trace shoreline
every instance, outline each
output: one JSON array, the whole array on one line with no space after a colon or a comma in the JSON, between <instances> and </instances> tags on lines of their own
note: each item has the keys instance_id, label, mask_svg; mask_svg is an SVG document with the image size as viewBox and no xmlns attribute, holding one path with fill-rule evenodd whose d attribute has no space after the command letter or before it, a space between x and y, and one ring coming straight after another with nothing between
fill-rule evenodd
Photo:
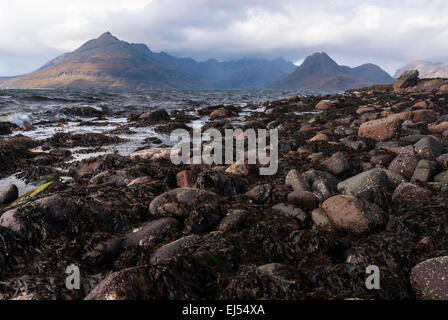
<instances>
[{"instance_id":1,"label":"shoreline","mask_svg":"<svg viewBox=\"0 0 448 320\"><path fill-rule=\"evenodd\" d=\"M436 278L421 282L429 273L437 274L446 263L448 240L448 93L412 92L420 83L394 91L394 86L375 86L332 95L297 97L246 106L218 106L165 111L161 109L128 116L126 122L108 134L93 132L85 134L57 133L40 141L18 136L0 140L0 169L4 177L26 168L20 176L27 181L46 178L46 188L11 207L11 202L0 208L0 278L0 299L197 299L288 299L407 299L428 298L428 288L436 298L446 298L447 291ZM178 128L191 129L187 124L199 119L205 120L203 128L277 129L279 133L279 160L277 173L272 176L259 176L259 166L242 163L227 166L173 165L167 157L168 145L158 137L150 139L135 149L148 150L137 157L110 153L106 146L124 142L122 134L150 128L163 136ZM80 291L65 288L65 268L72 264L79 266L83 278ZM373 265L381 269L381 290L370 290L365 287L366 268ZM97 157L67 163L72 156L71 148L84 148L89 151L108 153ZM15 285L20 277L27 284L28 292L15 292ZM440 264L420 264L435 258L440 260ZM89 119L77 124L93 125ZM59 120L47 124L58 126Z\"/></svg>"}]
</instances>

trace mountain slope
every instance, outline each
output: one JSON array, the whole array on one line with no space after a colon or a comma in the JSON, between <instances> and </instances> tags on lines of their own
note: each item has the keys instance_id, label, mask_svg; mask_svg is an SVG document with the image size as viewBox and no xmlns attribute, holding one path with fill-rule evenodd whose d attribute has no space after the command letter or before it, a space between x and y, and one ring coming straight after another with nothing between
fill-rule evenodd
<instances>
[{"instance_id":1,"label":"mountain slope","mask_svg":"<svg viewBox=\"0 0 448 320\"><path fill-rule=\"evenodd\" d=\"M399 78L401 74L405 71L412 70L418 70L421 78L448 78L448 65L441 63L436 63L428 61L418 60L413 62L398 70L397 71L394 76L395 78Z\"/></svg>"},{"instance_id":2,"label":"mountain slope","mask_svg":"<svg viewBox=\"0 0 448 320\"><path fill-rule=\"evenodd\" d=\"M375 84L379 84L392 83L394 79L378 66L371 64L367 64L354 68L339 65L324 52L320 53L316 53L306 58L302 65L286 78L278 82L274 86L275 88L290 89L345 89L358 88Z\"/></svg>"},{"instance_id":3,"label":"mountain slope","mask_svg":"<svg viewBox=\"0 0 448 320\"><path fill-rule=\"evenodd\" d=\"M202 62L198 62L191 58L176 58L164 52L158 53L153 53L145 44L133 44L143 52L152 58L161 62L174 66L183 72L188 74L195 78L200 84L200 88L210 88L223 89L230 88L234 89L241 88L263 88L284 77L294 71L296 65L281 58L270 61L263 59L243 59L235 61L218 62L217 60L212 59Z\"/></svg>"},{"instance_id":4,"label":"mountain slope","mask_svg":"<svg viewBox=\"0 0 448 320\"><path fill-rule=\"evenodd\" d=\"M107 32L98 38L87 42L75 51L59 58L36 71L30 74L4 82L2 86L12 88L137 88L174 88L181 87L190 88L194 87L195 81L190 76L179 71L173 67L162 63L142 53L134 46L126 42L119 40Z\"/></svg>"},{"instance_id":5,"label":"mountain slope","mask_svg":"<svg viewBox=\"0 0 448 320\"><path fill-rule=\"evenodd\" d=\"M218 89L263 88L292 72L296 66L282 59L271 61L260 59L243 59L238 61L220 62L213 60L198 62L190 58L177 58L164 53L154 53L144 44L131 44L120 40L107 32L98 38L89 41L73 52L64 54L50 61L33 73L20 77L4 81L0 86L11 88L123 88L136 89L143 88L166 89Z\"/></svg>"},{"instance_id":6,"label":"mountain slope","mask_svg":"<svg viewBox=\"0 0 448 320\"><path fill-rule=\"evenodd\" d=\"M373 84L390 84L394 82L394 78L393 78L385 71L375 64L368 63L351 69L349 73L358 78L369 81Z\"/></svg>"}]
</instances>

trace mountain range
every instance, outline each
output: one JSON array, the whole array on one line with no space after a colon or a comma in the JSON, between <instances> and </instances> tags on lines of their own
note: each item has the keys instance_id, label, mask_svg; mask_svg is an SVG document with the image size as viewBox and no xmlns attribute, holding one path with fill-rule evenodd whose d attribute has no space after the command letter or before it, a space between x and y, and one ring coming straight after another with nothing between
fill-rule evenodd
<instances>
[{"instance_id":1,"label":"mountain range","mask_svg":"<svg viewBox=\"0 0 448 320\"><path fill-rule=\"evenodd\" d=\"M340 66L324 52L320 53L316 53L306 58L301 66L299 67L290 75L276 83L274 87L278 88L291 89L302 88L317 89L321 88L328 89L348 89L364 87L376 84L388 84L393 83L394 79L386 72L376 65L372 64L364 64L358 67L352 68L345 66Z\"/></svg>"},{"instance_id":2,"label":"mountain range","mask_svg":"<svg viewBox=\"0 0 448 320\"><path fill-rule=\"evenodd\" d=\"M448 78L448 65L440 62L438 63L428 61L418 60L413 62L398 70L397 71L394 76L395 78L399 78L401 74L405 71L412 70L418 70L419 72L420 78Z\"/></svg>"},{"instance_id":3,"label":"mountain range","mask_svg":"<svg viewBox=\"0 0 448 320\"><path fill-rule=\"evenodd\" d=\"M144 44L136 44L123 41L106 32L96 39L90 40L74 51L60 56L50 61L32 73L22 76L0 79L0 87L7 88L99 88L156 89L245 89L268 88L301 89L301 88L346 89L393 82L393 78L376 65L366 64L356 68L340 66L325 53L317 53L307 58L301 66L297 67L292 63L280 58L271 61L263 59L245 59L223 62L212 59L200 63L191 58L177 58L164 52L154 53Z\"/></svg>"}]
</instances>

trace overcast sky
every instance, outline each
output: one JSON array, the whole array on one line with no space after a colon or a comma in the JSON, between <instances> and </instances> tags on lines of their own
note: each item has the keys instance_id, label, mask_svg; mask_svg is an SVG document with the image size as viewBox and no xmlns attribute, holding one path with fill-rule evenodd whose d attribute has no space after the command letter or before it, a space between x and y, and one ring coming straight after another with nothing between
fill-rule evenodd
<instances>
[{"instance_id":1,"label":"overcast sky","mask_svg":"<svg viewBox=\"0 0 448 320\"><path fill-rule=\"evenodd\" d=\"M332 1L311 0L113 0L0 0L0 76L21 74L33 71L49 60L62 53L72 51L88 40L108 31L124 41L145 43L154 51L164 51L176 56L190 56L198 60L214 59L227 60L246 57L273 58L281 56L297 64L314 51L325 51L339 63L354 66L367 62L376 63L392 74L400 67L416 59L434 60L448 62L448 0L385 0L369 1L347 0Z\"/></svg>"}]
</instances>

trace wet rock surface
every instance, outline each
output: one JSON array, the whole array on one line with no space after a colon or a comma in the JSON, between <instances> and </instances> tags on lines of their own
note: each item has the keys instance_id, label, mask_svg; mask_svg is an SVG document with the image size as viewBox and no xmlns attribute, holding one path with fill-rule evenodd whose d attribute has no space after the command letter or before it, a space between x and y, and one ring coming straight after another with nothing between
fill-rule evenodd
<instances>
[{"instance_id":1,"label":"wet rock surface","mask_svg":"<svg viewBox=\"0 0 448 320\"><path fill-rule=\"evenodd\" d=\"M296 97L246 106L217 106L170 111L151 110L143 114L136 113L120 119L120 132L99 134L56 133L49 138L34 140L18 134L27 132L8 124L0 124L0 177L16 175L34 183L36 188L19 196L12 186L0 196L0 299L331 299L446 299L446 251L448 247L448 194L447 147L448 93L444 93L439 82L418 79L412 72L393 86L378 86L331 95ZM250 164L243 160L225 164L173 164L170 160L171 147L152 135L156 128L162 131L183 127L200 118L205 122L204 128L243 128L278 129L278 169L274 175L261 176L262 163ZM147 129L147 139L126 154L100 153L105 147L124 143L120 133ZM82 289L76 292L65 289L65 268L72 264L79 265L82 275ZM380 266L381 290L369 290L365 287L366 269L370 265ZM66 109L65 113L80 117L104 117L108 110ZM66 119L34 125L68 126ZM78 120L79 126L90 125L90 119ZM76 148L82 148L85 158L74 157L80 153Z\"/></svg>"}]
</instances>

